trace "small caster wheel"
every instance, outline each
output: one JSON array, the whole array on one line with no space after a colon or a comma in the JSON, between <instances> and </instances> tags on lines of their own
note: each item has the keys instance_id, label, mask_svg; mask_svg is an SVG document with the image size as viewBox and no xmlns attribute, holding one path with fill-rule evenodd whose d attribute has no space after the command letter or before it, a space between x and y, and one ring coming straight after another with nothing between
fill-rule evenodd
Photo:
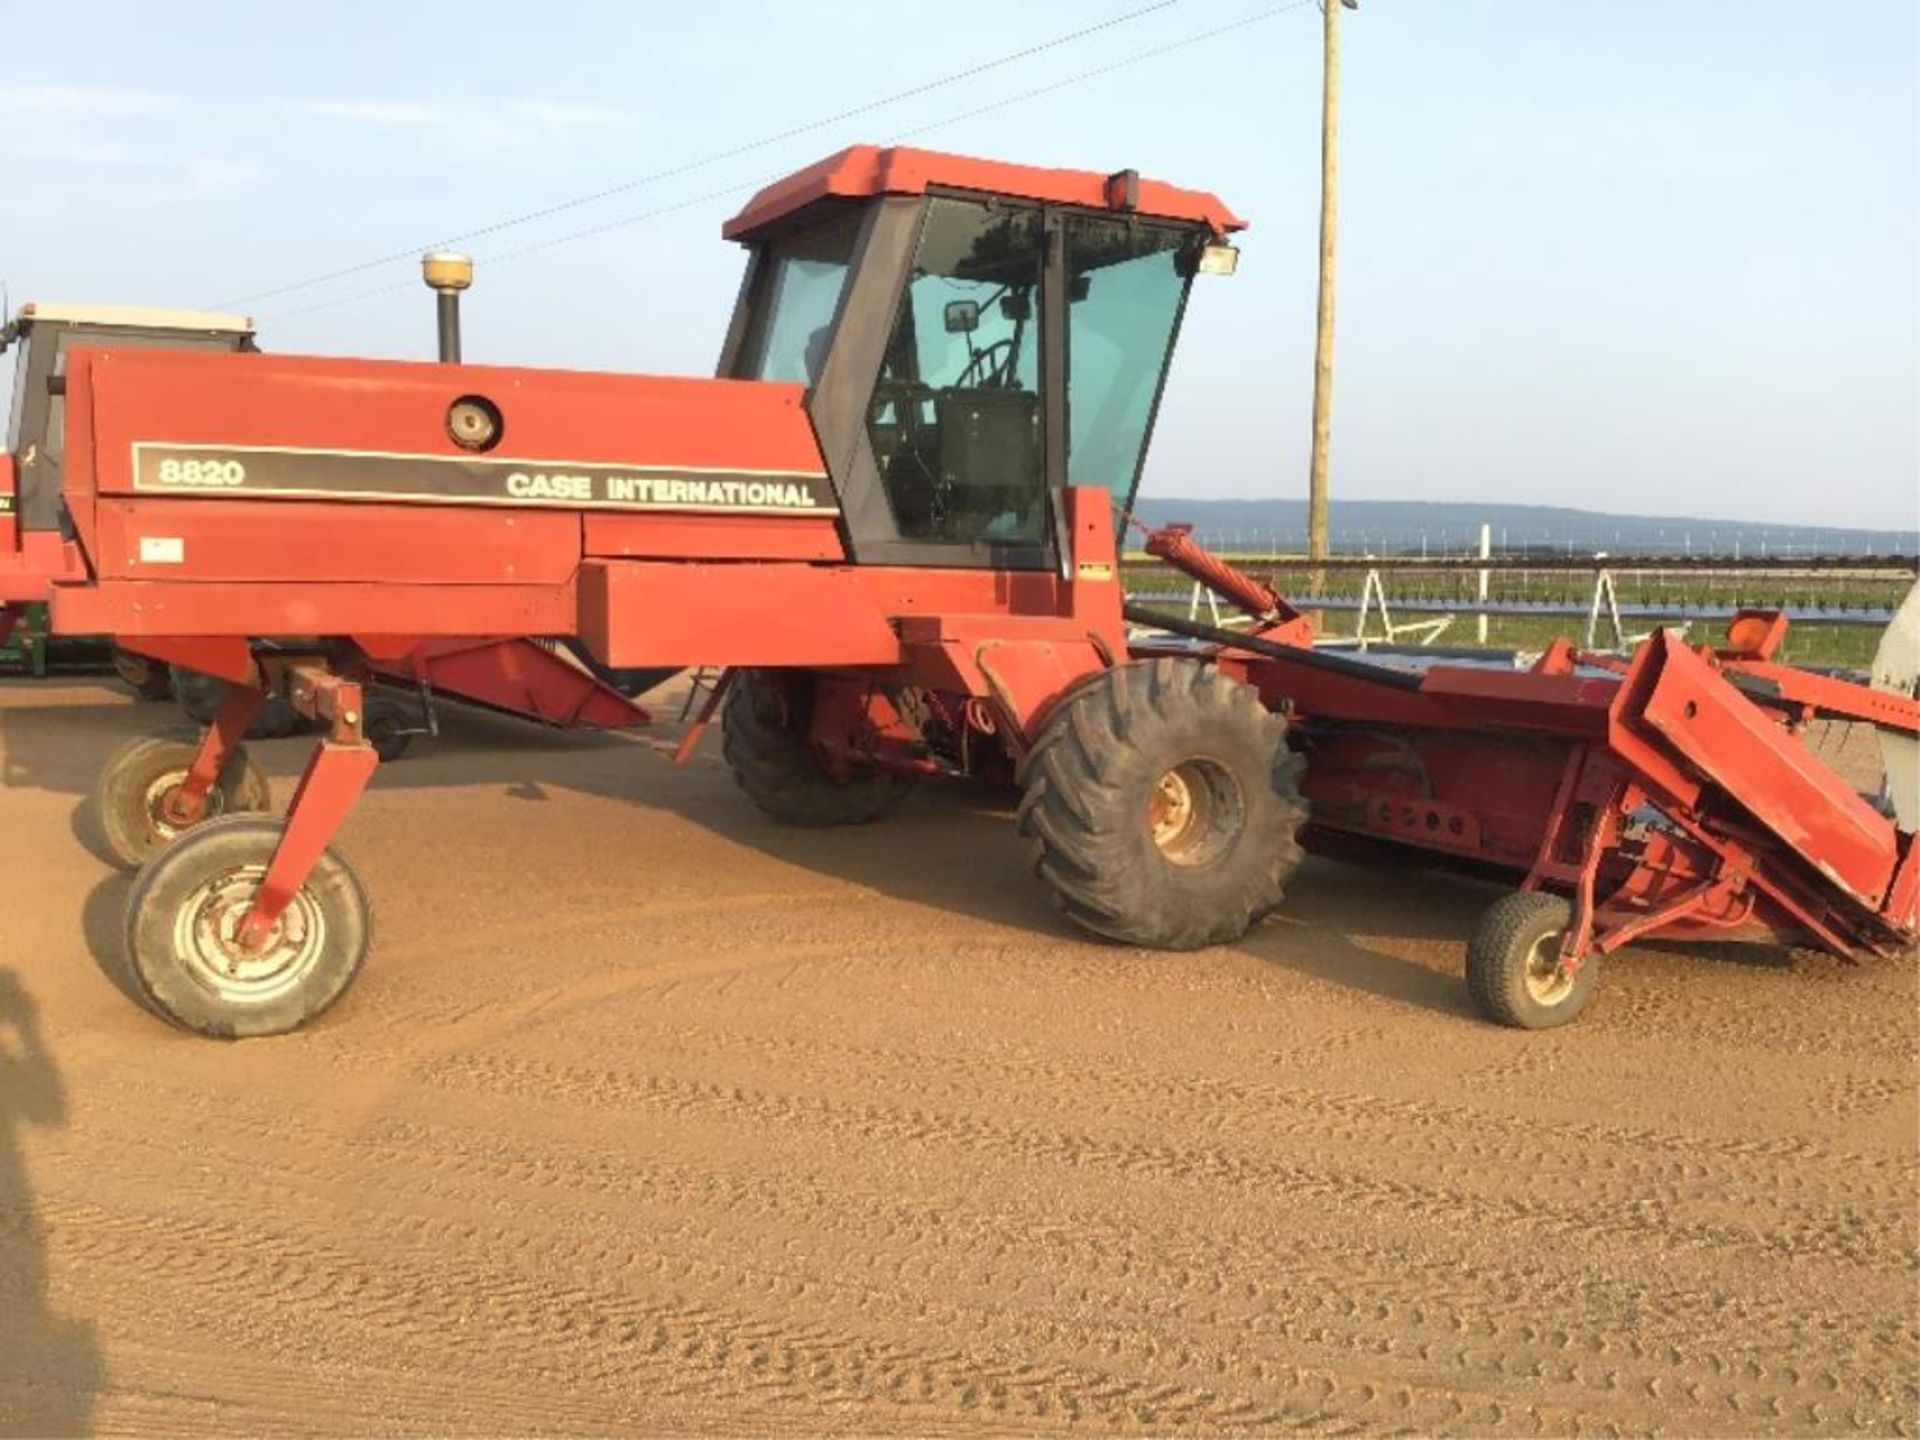
<instances>
[{"instance_id":1,"label":"small caster wheel","mask_svg":"<svg viewBox=\"0 0 1920 1440\"><path fill-rule=\"evenodd\" d=\"M1599 980L1599 956L1590 953L1571 975L1560 966L1559 949L1572 917L1572 905L1562 897L1544 892L1516 891L1499 900L1485 912L1469 944L1466 961L1467 981L1475 1003L1488 1018L1507 1026L1535 1030L1555 1027L1572 1021L1587 1007Z\"/></svg>"},{"instance_id":2,"label":"small caster wheel","mask_svg":"<svg viewBox=\"0 0 1920 1440\"><path fill-rule=\"evenodd\" d=\"M129 740L108 757L95 784L94 801L101 835L112 862L128 871L137 869L181 831L164 816L163 803L186 778L198 750L202 732L192 727L171 727ZM207 795L205 817L209 820L223 815L268 809L269 795L266 779L242 745L231 755Z\"/></svg>"},{"instance_id":3,"label":"small caster wheel","mask_svg":"<svg viewBox=\"0 0 1920 1440\"><path fill-rule=\"evenodd\" d=\"M281 1034L297 1028L334 1005L356 977L371 943L371 911L364 890L347 860L329 846L260 949L250 951L236 939L283 831L282 823L261 817L230 816L193 828L143 869L128 897L125 928L129 972L153 1011L175 1024L207 1036L235 1038Z\"/></svg>"},{"instance_id":4,"label":"small caster wheel","mask_svg":"<svg viewBox=\"0 0 1920 1440\"><path fill-rule=\"evenodd\" d=\"M413 728L410 723L411 717L404 706L388 696L369 696L364 703L363 733L382 763L396 761L407 751L413 737Z\"/></svg>"},{"instance_id":5,"label":"small caster wheel","mask_svg":"<svg viewBox=\"0 0 1920 1440\"><path fill-rule=\"evenodd\" d=\"M142 701L163 701L172 697L173 691L169 669L166 665L116 647L112 656L114 669L119 679Z\"/></svg>"}]
</instances>

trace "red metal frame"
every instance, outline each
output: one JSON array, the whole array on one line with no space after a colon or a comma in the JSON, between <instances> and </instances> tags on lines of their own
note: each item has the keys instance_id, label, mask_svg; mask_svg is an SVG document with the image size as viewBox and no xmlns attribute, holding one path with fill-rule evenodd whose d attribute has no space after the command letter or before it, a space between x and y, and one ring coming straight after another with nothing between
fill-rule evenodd
<instances>
[{"instance_id":1,"label":"red metal frame","mask_svg":"<svg viewBox=\"0 0 1920 1440\"><path fill-rule=\"evenodd\" d=\"M162 800L163 817L177 828L187 828L205 819L207 797L222 769L243 743L246 732L266 698L263 692L251 685L235 684L228 686L212 723L207 727L185 780Z\"/></svg>"},{"instance_id":2,"label":"red metal frame","mask_svg":"<svg viewBox=\"0 0 1920 1440\"><path fill-rule=\"evenodd\" d=\"M2 533L14 527L0 525L0 607L46 601L55 582L84 580L86 573L85 564L78 546L52 531L26 531L10 537Z\"/></svg>"},{"instance_id":3,"label":"red metal frame","mask_svg":"<svg viewBox=\"0 0 1920 1440\"><path fill-rule=\"evenodd\" d=\"M649 724L651 718L644 707L594 676L575 661L525 637L505 636L421 639L417 637L355 636L352 642L367 659L370 676L392 682L425 685L429 691L480 704L561 728L585 727L615 729Z\"/></svg>"},{"instance_id":4,"label":"red metal frame","mask_svg":"<svg viewBox=\"0 0 1920 1440\"><path fill-rule=\"evenodd\" d=\"M739 671L730 667L722 671L712 685L706 698L692 723L673 752L673 762L677 765L685 764L691 757L704 733L719 710L737 677Z\"/></svg>"},{"instance_id":5,"label":"red metal frame","mask_svg":"<svg viewBox=\"0 0 1920 1440\"><path fill-rule=\"evenodd\" d=\"M1753 613L1736 618L1745 640L1722 650L1689 650L1673 633L1656 635L1628 663L1557 647L1530 672L1438 663L1411 685L1386 684L1348 667L1329 667L1302 647L1295 657L1223 647L1215 655L1297 718L1310 761L1305 782L1319 833L1344 829L1510 870L1524 888L1563 888L1574 899L1574 920L1562 949L1567 968L1651 934L1799 938L1844 955L1861 949L1890 954L1913 944L1920 926L1920 842L1895 827L1807 750L1794 730L1814 714L1861 720L1920 735L1920 703L1771 662L1782 633L1777 615ZM1230 569L1174 534L1149 547L1208 584ZM1219 584L1222 595L1252 612L1293 623L1254 582ZM1060 693L1092 664L1083 653L1062 663ZM943 685L978 691L982 681L954 664ZM960 627L944 618L926 632L944 637Z\"/></svg>"},{"instance_id":6,"label":"red metal frame","mask_svg":"<svg viewBox=\"0 0 1920 1440\"><path fill-rule=\"evenodd\" d=\"M1315 808L1307 842L1333 848L1342 833L1386 840L1510 873L1522 888L1563 890L1575 903L1561 958L1567 969L1649 934L1799 937L1837 953L1895 952L1914 943L1920 922L1920 842L1899 830L1806 748L1796 731L1815 715L1869 722L1908 735L1920 735L1920 702L1775 662L1786 621L1775 612L1746 611L1735 617L1727 647L1690 649L1670 631L1654 635L1626 662L1556 642L1529 671L1443 662L1401 674L1327 659L1292 642L1280 650L1221 642L1214 654L1258 688L1269 705L1290 711L1309 762L1302 787ZM1266 589L1172 531L1156 532L1148 547L1256 616L1271 609Z\"/></svg>"},{"instance_id":7,"label":"red metal frame","mask_svg":"<svg viewBox=\"0 0 1920 1440\"><path fill-rule=\"evenodd\" d=\"M265 946L285 909L303 885L378 764L378 757L363 735L364 704L361 686L316 665L291 664L275 668L275 678L290 704L307 718L325 723L329 732L315 747L289 806L287 820L253 901L235 934L242 946L255 949ZM242 732L265 695L252 687L236 685L231 688L203 747L203 756L232 710Z\"/></svg>"},{"instance_id":8,"label":"red metal frame","mask_svg":"<svg viewBox=\"0 0 1920 1440\"><path fill-rule=\"evenodd\" d=\"M1311 646L1314 632L1311 618L1295 608L1270 586L1218 559L1192 539L1192 526L1184 524L1169 524L1147 532L1144 548L1146 553L1162 560L1240 608L1256 621L1256 634L1279 643Z\"/></svg>"}]
</instances>

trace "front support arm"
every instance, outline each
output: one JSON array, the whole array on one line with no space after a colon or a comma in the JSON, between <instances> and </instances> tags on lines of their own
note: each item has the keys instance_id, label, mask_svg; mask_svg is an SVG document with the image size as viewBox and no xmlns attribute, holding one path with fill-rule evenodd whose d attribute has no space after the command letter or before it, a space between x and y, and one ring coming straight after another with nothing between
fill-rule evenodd
<instances>
[{"instance_id":1,"label":"front support arm","mask_svg":"<svg viewBox=\"0 0 1920 1440\"><path fill-rule=\"evenodd\" d=\"M306 881L378 765L378 756L362 733L363 704L360 686L312 665L296 664L285 667L284 684L288 701L309 718L330 722L331 733L317 744L290 805L285 826L253 902L237 933L241 943L251 949L264 947L285 910Z\"/></svg>"}]
</instances>

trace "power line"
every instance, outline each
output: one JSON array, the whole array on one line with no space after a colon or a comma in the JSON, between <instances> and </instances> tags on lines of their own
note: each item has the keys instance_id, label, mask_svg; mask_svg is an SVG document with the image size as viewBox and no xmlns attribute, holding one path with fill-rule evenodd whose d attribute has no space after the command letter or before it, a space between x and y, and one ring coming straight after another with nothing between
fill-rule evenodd
<instances>
[{"instance_id":1,"label":"power line","mask_svg":"<svg viewBox=\"0 0 1920 1440\"><path fill-rule=\"evenodd\" d=\"M477 257L477 263L491 266L615 229L645 222L763 186L769 179L736 183L643 212L516 249ZM294 309L259 317L265 319L288 319L418 287L417 276ZM413 258L412 251L405 258Z\"/></svg>"},{"instance_id":2,"label":"power line","mask_svg":"<svg viewBox=\"0 0 1920 1440\"><path fill-rule=\"evenodd\" d=\"M1191 46L1290 10L1313 4L1316 0L1293 0L1284 4L1153 49L1137 52L1125 59L1083 71L1056 82L895 133L887 143L893 144L1047 95ZM496 264L669 214L749 189L755 189L785 177L784 172L754 181L733 185L637 215L609 221L487 257L488 264Z\"/></svg>"},{"instance_id":3,"label":"power line","mask_svg":"<svg viewBox=\"0 0 1920 1440\"><path fill-rule=\"evenodd\" d=\"M896 133L888 143L905 140L1036 99L1174 53L1292 11L1314 5L1318 0L1292 0L1102 66L1082 71L1061 80ZM751 192L784 177L785 172L736 183L636 214L615 219L507 251L476 257L480 263L489 267L626 227L640 224L744 192ZM411 278L261 318L289 319L413 288L419 282ZM416 252L410 250L395 258L414 259Z\"/></svg>"},{"instance_id":4,"label":"power line","mask_svg":"<svg viewBox=\"0 0 1920 1440\"><path fill-rule=\"evenodd\" d=\"M1155 0L1148 4L1085 27L830 115L724 150L514 216L303 279L217 303L213 308L227 310L364 272L391 263L413 259L424 250L469 241L561 213L772 146L870 112L983 75L1177 5L1182 0Z\"/></svg>"}]
</instances>

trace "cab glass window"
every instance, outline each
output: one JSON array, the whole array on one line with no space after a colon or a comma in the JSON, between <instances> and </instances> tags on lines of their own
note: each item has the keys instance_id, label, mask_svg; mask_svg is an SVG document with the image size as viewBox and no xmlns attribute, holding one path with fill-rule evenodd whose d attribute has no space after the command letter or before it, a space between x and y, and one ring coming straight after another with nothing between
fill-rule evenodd
<instances>
[{"instance_id":1,"label":"cab glass window","mask_svg":"<svg viewBox=\"0 0 1920 1440\"><path fill-rule=\"evenodd\" d=\"M772 242L763 304L756 318L757 333L750 343L745 378L813 384L819 377L859 229L860 211L848 206L801 230Z\"/></svg>"},{"instance_id":2,"label":"cab glass window","mask_svg":"<svg viewBox=\"0 0 1920 1440\"><path fill-rule=\"evenodd\" d=\"M1040 283L1043 237L1038 211L936 197L929 205L907 287L894 321L868 415L869 432L897 529L903 539L954 544L1034 543L1044 540L1047 521L1040 400Z\"/></svg>"},{"instance_id":3,"label":"cab glass window","mask_svg":"<svg viewBox=\"0 0 1920 1440\"><path fill-rule=\"evenodd\" d=\"M8 423L7 446L9 453L17 453L21 447L21 433L28 381L30 351L26 345L21 345L15 352L12 397Z\"/></svg>"},{"instance_id":4,"label":"cab glass window","mask_svg":"<svg viewBox=\"0 0 1920 1440\"><path fill-rule=\"evenodd\" d=\"M1069 279L1068 484L1109 488L1117 508L1130 507L1188 283L1183 256L1193 239L1187 231L1092 217L1073 217L1068 223L1066 248Z\"/></svg>"}]
</instances>

